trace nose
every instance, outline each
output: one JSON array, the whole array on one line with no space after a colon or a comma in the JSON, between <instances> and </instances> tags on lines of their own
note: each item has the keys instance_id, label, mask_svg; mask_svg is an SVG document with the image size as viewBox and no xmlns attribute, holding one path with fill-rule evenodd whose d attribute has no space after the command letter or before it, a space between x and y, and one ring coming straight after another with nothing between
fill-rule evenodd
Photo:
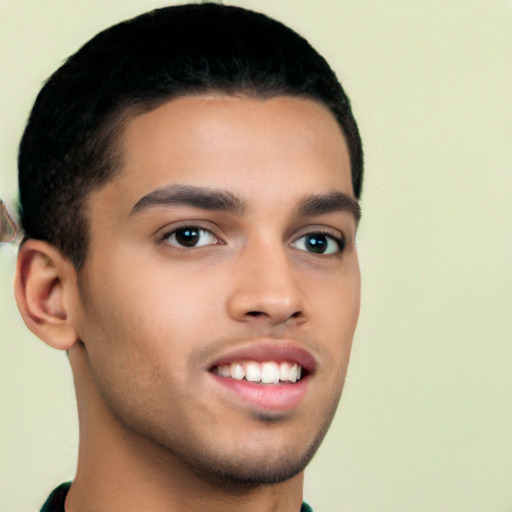
<instances>
[{"instance_id":1,"label":"nose","mask_svg":"<svg viewBox=\"0 0 512 512\"><path fill-rule=\"evenodd\" d=\"M239 256L231 271L231 275L234 282L233 290L228 299L228 307L230 316L238 321L249 322L267 322L272 325L293 323L293 325L303 323L306 319L305 298L298 279L286 250L282 243L278 244L263 243L256 247L254 243L251 247L247 246Z\"/></svg>"}]
</instances>

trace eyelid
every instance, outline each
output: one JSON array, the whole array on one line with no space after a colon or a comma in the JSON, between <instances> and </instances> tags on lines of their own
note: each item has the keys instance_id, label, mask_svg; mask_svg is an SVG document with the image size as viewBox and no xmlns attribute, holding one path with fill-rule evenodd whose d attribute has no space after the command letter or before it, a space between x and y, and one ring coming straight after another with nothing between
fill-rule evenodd
<instances>
[{"instance_id":1,"label":"eyelid","mask_svg":"<svg viewBox=\"0 0 512 512\"><path fill-rule=\"evenodd\" d=\"M202 220L185 220L183 221L179 221L170 224L158 230L155 234L159 243L164 243L175 233L180 230L187 229L195 229L208 232L217 240L224 245L225 242L223 238L219 233L219 229L215 225L208 221Z\"/></svg>"},{"instance_id":2,"label":"eyelid","mask_svg":"<svg viewBox=\"0 0 512 512\"><path fill-rule=\"evenodd\" d=\"M290 244L292 247L302 251L307 252L294 246L303 238L309 235L320 234L325 236L335 243L338 248L336 252L328 253L319 253L318 256L333 256L342 254L346 246L346 238L343 232L335 228L321 225L313 225L302 229L297 233L294 236ZM312 251L311 254L315 254Z\"/></svg>"},{"instance_id":3,"label":"eyelid","mask_svg":"<svg viewBox=\"0 0 512 512\"><path fill-rule=\"evenodd\" d=\"M342 231L336 228L328 226L322 225L309 225L301 229L294 233L291 243L306 235L311 234L320 233L324 235L328 236L336 240L346 240L347 237L345 235Z\"/></svg>"}]
</instances>

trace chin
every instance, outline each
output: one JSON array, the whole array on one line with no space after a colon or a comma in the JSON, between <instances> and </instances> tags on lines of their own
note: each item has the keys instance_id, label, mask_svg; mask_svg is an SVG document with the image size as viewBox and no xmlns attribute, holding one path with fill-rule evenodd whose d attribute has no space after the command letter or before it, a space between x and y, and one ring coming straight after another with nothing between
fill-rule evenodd
<instances>
[{"instance_id":1,"label":"chin","mask_svg":"<svg viewBox=\"0 0 512 512\"><path fill-rule=\"evenodd\" d=\"M308 451L298 456L286 458L281 457L276 461L276 457L271 460L260 456L248 461L248 457L227 461L218 459L209 461L203 460L198 464L193 464L192 469L201 479L206 480L217 487L232 493L242 492L264 486L271 486L289 480L304 470L317 450L319 442L315 446L311 446Z\"/></svg>"},{"instance_id":2,"label":"chin","mask_svg":"<svg viewBox=\"0 0 512 512\"><path fill-rule=\"evenodd\" d=\"M277 484L284 482L303 472L313 457L324 438L333 419L336 408L335 406L331 412L313 435L305 442L301 440L298 431L296 438L286 446L268 453L262 447L257 451L251 449L247 442L243 447L246 451L230 449L221 453L218 447L213 449L206 447L198 454L191 450L182 455L182 461L203 480L207 480L213 485L228 492L235 493ZM271 423L277 421L274 415L258 418L263 423ZM256 449L258 443L249 443Z\"/></svg>"}]
</instances>

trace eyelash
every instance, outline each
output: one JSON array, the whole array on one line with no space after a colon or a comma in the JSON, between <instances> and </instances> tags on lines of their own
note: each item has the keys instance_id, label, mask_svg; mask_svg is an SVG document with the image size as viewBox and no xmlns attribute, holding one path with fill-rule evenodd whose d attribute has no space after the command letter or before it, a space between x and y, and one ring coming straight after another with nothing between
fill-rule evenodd
<instances>
[{"instance_id":1,"label":"eyelash","mask_svg":"<svg viewBox=\"0 0 512 512\"><path fill-rule=\"evenodd\" d=\"M303 233L290 244L292 248L306 252L310 254L317 254L323 256L339 255L344 251L346 244L345 236L337 236L325 229L318 229ZM196 225L181 225L163 236L161 241L167 243L172 246L183 249L191 249L215 245L224 245L224 242L215 235L212 230ZM334 252L327 244L326 251L331 251L327 253L311 251L297 247L298 242L308 237L319 237L317 236L325 237L327 240L335 243L337 248ZM206 243L199 245L196 244L188 246L178 242L176 237L179 232L185 232L190 231L199 232L198 236L207 234L214 239L214 243ZM317 247L322 248L322 243L320 242ZM174 243L170 243L173 238ZM311 247L314 248L314 243Z\"/></svg>"},{"instance_id":2,"label":"eyelash","mask_svg":"<svg viewBox=\"0 0 512 512\"><path fill-rule=\"evenodd\" d=\"M319 229L315 230L309 231L296 238L294 242L290 245L295 248L294 245L301 240L307 237L316 237L321 236L336 244L337 248L335 251L328 252L316 253L313 251L305 251L311 254L317 254L321 256L329 256L340 255L344 250L346 245L346 241L344 235L338 236L334 235L333 233L327 230L323 229ZM330 250L329 249L328 245L326 250ZM302 248L297 250L303 250Z\"/></svg>"},{"instance_id":3,"label":"eyelash","mask_svg":"<svg viewBox=\"0 0 512 512\"><path fill-rule=\"evenodd\" d=\"M184 249L189 248L191 249L205 246L214 245L223 245L223 242L209 229L196 225L181 225L173 230L162 237L162 241L167 243L172 246L182 248ZM195 231L203 234L208 233L214 240L215 238L215 243L211 243L200 245L196 245L188 246L177 243L175 245L170 243L170 239L174 237L175 240L178 232Z\"/></svg>"}]
</instances>

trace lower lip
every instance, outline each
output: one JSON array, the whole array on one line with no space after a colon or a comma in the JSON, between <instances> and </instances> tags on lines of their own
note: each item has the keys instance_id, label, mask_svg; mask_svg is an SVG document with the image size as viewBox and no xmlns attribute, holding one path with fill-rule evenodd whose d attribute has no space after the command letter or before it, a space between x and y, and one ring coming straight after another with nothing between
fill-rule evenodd
<instances>
[{"instance_id":1,"label":"lower lip","mask_svg":"<svg viewBox=\"0 0 512 512\"><path fill-rule=\"evenodd\" d=\"M260 384L244 380L238 380L230 378L221 377L211 372L210 374L216 382L232 393L236 395L243 401L265 410L272 411L288 411L298 407L306 395L308 382L309 378L307 377L293 384L280 384L276 385L268 384Z\"/></svg>"}]
</instances>

